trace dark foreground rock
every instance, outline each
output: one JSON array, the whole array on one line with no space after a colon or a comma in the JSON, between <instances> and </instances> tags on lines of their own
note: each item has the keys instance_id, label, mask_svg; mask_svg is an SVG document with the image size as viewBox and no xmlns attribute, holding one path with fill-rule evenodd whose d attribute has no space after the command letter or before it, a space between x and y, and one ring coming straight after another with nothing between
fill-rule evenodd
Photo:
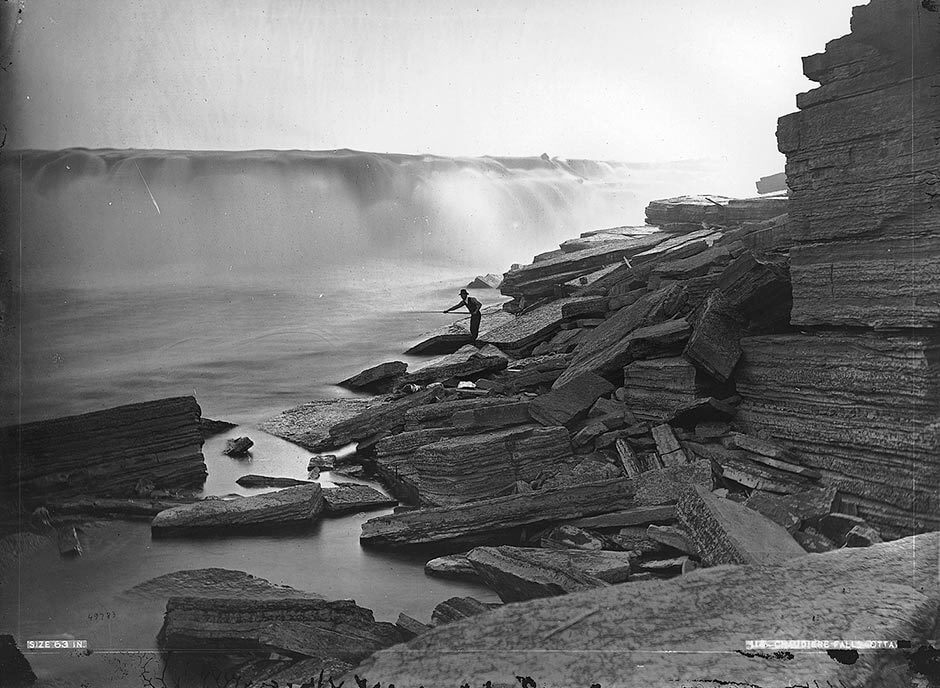
<instances>
[{"instance_id":1,"label":"dark foreground rock","mask_svg":"<svg viewBox=\"0 0 940 688\"><path fill-rule=\"evenodd\" d=\"M555 549L524 548L504 546L475 548L466 557L485 584L496 592L503 602L516 602L542 597L549 597L625 581L630 577L632 555L624 552L591 551Z\"/></svg>"},{"instance_id":2,"label":"dark foreground rock","mask_svg":"<svg viewBox=\"0 0 940 688\"><path fill-rule=\"evenodd\" d=\"M0 675L4 688L18 688L35 685L37 678L30 665L17 646L15 640L12 635L0 634Z\"/></svg>"},{"instance_id":3,"label":"dark foreground rock","mask_svg":"<svg viewBox=\"0 0 940 688\"><path fill-rule=\"evenodd\" d=\"M294 661L272 660L254 660L238 670L239 685L246 685L246 688L278 688L290 686L327 686L332 679L337 679L353 667L347 662L333 658L322 659L318 658L308 658Z\"/></svg>"},{"instance_id":4,"label":"dark foreground rock","mask_svg":"<svg viewBox=\"0 0 940 688\"><path fill-rule=\"evenodd\" d=\"M206 532L267 530L280 527L308 525L314 522L324 508L322 492L319 484L311 484L260 495L227 500L211 499L166 510L156 515L151 523L151 532L154 537L169 537Z\"/></svg>"},{"instance_id":5,"label":"dark foreground rock","mask_svg":"<svg viewBox=\"0 0 940 688\"><path fill-rule=\"evenodd\" d=\"M242 457L247 456L250 449L255 443L248 437L241 437L227 440L223 453L232 457Z\"/></svg>"},{"instance_id":6,"label":"dark foreground rock","mask_svg":"<svg viewBox=\"0 0 940 688\"><path fill-rule=\"evenodd\" d=\"M201 411L194 397L177 397L123 406L95 412L14 426L0 429L0 490L9 490L25 501L86 495L120 497L132 497L138 481L145 480L160 489L175 489L201 486L208 474L201 449L203 441L199 423Z\"/></svg>"},{"instance_id":7,"label":"dark foreground rock","mask_svg":"<svg viewBox=\"0 0 940 688\"><path fill-rule=\"evenodd\" d=\"M377 650L400 642L404 637L393 624L375 622L372 611L358 606L351 600L329 601L305 598L261 599L239 599L184 597L171 597L167 602L164 622L157 640L164 650L196 650L235 649L274 652L296 657L336 658L346 661L358 661Z\"/></svg>"},{"instance_id":8,"label":"dark foreground rock","mask_svg":"<svg viewBox=\"0 0 940 688\"><path fill-rule=\"evenodd\" d=\"M744 652L745 640L819 638L906 638L917 644L933 637L940 589L936 573L940 535L934 533L862 549L848 549L821 555L810 555L772 566L740 566L700 569L673 580L632 583L511 605L428 632L409 642L377 653L347 675L347 683L355 673L370 685L393 683L400 688L452 685L456 676L461 683L518 685L517 676L528 677L542 688L598 685L624 687L732 685L771 688L802 685L863 686L910 686L912 681L907 654L894 650L862 650L856 663L839 663L823 652L798 652L779 658L767 652Z\"/></svg>"}]
</instances>

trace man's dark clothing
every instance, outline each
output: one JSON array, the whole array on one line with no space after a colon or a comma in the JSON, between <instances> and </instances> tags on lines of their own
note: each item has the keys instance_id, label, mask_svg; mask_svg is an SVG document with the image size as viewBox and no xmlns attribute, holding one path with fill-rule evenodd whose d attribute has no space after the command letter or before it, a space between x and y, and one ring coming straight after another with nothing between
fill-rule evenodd
<instances>
[{"instance_id":1,"label":"man's dark clothing","mask_svg":"<svg viewBox=\"0 0 940 688\"><path fill-rule=\"evenodd\" d=\"M481 309L482 305L480 301L469 295L464 301L464 305L466 305L470 314L470 333L473 340L476 340L478 335L481 321Z\"/></svg>"}]
</instances>

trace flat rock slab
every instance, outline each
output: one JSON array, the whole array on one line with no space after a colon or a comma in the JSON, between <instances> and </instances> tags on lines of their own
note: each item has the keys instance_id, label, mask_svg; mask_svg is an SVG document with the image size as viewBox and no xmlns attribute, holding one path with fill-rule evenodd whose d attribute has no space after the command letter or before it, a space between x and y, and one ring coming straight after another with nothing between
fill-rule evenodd
<instances>
[{"instance_id":1,"label":"flat rock slab","mask_svg":"<svg viewBox=\"0 0 940 688\"><path fill-rule=\"evenodd\" d=\"M471 341L470 326L470 318L466 317L458 321L423 334L419 342L404 352L409 355L446 354L455 352ZM492 305L481 308L481 318L480 333L484 333L514 320L515 316L508 312L503 310L500 305Z\"/></svg>"},{"instance_id":2,"label":"flat rock slab","mask_svg":"<svg viewBox=\"0 0 940 688\"><path fill-rule=\"evenodd\" d=\"M329 436L329 428L344 420L351 418L381 403L381 399L371 398L347 398L312 401L285 411L263 422L258 426L260 430L315 452L320 451L320 446Z\"/></svg>"},{"instance_id":3,"label":"flat rock slab","mask_svg":"<svg viewBox=\"0 0 940 688\"><path fill-rule=\"evenodd\" d=\"M265 494L228 500L213 499L165 510L156 515L151 523L151 532L154 537L168 537L209 532L248 531L312 524L324 508L322 491L318 483L290 488Z\"/></svg>"},{"instance_id":4,"label":"flat rock slab","mask_svg":"<svg viewBox=\"0 0 940 688\"><path fill-rule=\"evenodd\" d=\"M378 681L404 688L454 685L454 680L471 685L518 685L517 676L529 677L541 688L566 688L597 683L605 688L726 685L780 688L787 686L911 686L907 655L896 650L862 651L854 664L839 663L823 652L795 652L786 660L767 653L743 652L746 640L818 638L839 639L876 638L905 638L917 643L933 637L940 589L936 573L939 534L935 533L869 547L801 557L778 565L703 568L671 580L630 583L505 606L483 615L434 629L409 642L375 654L346 676L349 685L353 672L372 685Z\"/></svg>"},{"instance_id":5,"label":"flat rock slab","mask_svg":"<svg viewBox=\"0 0 940 688\"><path fill-rule=\"evenodd\" d=\"M459 379L469 379L501 370L507 366L508 360L506 355L499 349L491 345L480 347L471 344L467 344L454 353L445 355L427 362L402 377L402 382L424 385L434 382L441 382L452 378Z\"/></svg>"},{"instance_id":6,"label":"flat rock slab","mask_svg":"<svg viewBox=\"0 0 940 688\"><path fill-rule=\"evenodd\" d=\"M568 488L535 491L461 504L456 506L421 509L372 519L363 524L360 541L363 545L386 546L402 546L441 542L469 535L488 534L532 523L569 520L583 516L625 509L633 506L633 486L629 481L615 479Z\"/></svg>"},{"instance_id":7,"label":"flat rock slab","mask_svg":"<svg viewBox=\"0 0 940 688\"><path fill-rule=\"evenodd\" d=\"M306 598L261 599L254 600L217 598L171 597L167 602L163 626L157 640L163 649L205 650L238 648L312 657L332 657L352 662L360 660L377 650L400 642L404 638L393 624L375 622L372 611L358 606L351 600L331 601Z\"/></svg>"},{"instance_id":8,"label":"flat rock slab","mask_svg":"<svg viewBox=\"0 0 940 688\"><path fill-rule=\"evenodd\" d=\"M684 493L678 502L677 511L678 519L696 547L703 563L707 565L734 564L779 564L794 558L807 555L805 551L784 528L759 513L733 501L718 497L702 487L696 485Z\"/></svg>"},{"instance_id":9,"label":"flat rock slab","mask_svg":"<svg viewBox=\"0 0 940 688\"><path fill-rule=\"evenodd\" d=\"M443 394L443 388L428 388L378 404L369 407L365 410L351 417L334 424L329 430L329 443L334 446L342 446L354 441L360 441L391 430L403 428L405 423L405 413L410 409L426 404L437 402Z\"/></svg>"},{"instance_id":10,"label":"flat rock slab","mask_svg":"<svg viewBox=\"0 0 940 688\"><path fill-rule=\"evenodd\" d=\"M326 509L326 513L330 516L392 507L398 504L397 500L386 495L371 486L355 483L336 483L334 487L321 488Z\"/></svg>"},{"instance_id":11,"label":"flat rock slab","mask_svg":"<svg viewBox=\"0 0 940 688\"><path fill-rule=\"evenodd\" d=\"M69 500L46 502L50 510L55 516L70 516L125 519L132 520L150 520L161 511L196 502L196 498L124 499L108 498L77 497Z\"/></svg>"},{"instance_id":12,"label":"flat rock slab","mask_svg":"<svg viewBox=\"0 0 940 688\"><path fill-rule=\"evenodd\" d=\"M125 591L126 595L158 599L164 599L176 596L214 598L223 597L233 599L253 599L304 598L321 599L320 595L303 591L287 586L275 585L265 579L257 577L242 571L219 568L206 568L204 569L182 570L160 576L141 583Z\"/></svg>"},{"instance_id":13,"label":"flat rock slab","mask_svg":"<svg viewBox=\"0 0 940 688\"><path fill-rule=\"evenodd\" d=\"M314 484L313 481L285 477L267 476L252 474L247 474L237 479L236 483L242 487L255 488L277 488L292 487L302 485Z\"/></svg>"},{"instance_id":14,"label":"flat rock slab","mask_svg":"<svg viewBox=\"0 0 940 688\"><path fill-rule=\"evenodd\" d=\"M549 597L627 581L631 570L631 556L626 553L597 551L552 550L503 546L475 548L466 556L486 585L495 591L503 602L516 602L542 597Z\"/></svg>"}]
</instances>

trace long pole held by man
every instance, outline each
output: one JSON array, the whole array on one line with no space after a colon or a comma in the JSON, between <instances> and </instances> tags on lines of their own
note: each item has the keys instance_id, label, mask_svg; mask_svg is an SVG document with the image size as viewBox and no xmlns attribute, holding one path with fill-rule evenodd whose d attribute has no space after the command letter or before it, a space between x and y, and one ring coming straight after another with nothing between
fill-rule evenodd
<instances>
[{"instance_id":1,"label":"long pole held by man","mask_svg":"<svg viewBox=\"0 0 940 688\"><path fill-rule=\"evenodd\" d=\"M478 337L481 320L481 311L482 305L480 301L469 295L466 289L461 289L459 293L461 300L459 303L444 311L446 313L453 311L465 305L470 314L470 327L471 341L475 341Z\"/></svg>"}]
</instances>

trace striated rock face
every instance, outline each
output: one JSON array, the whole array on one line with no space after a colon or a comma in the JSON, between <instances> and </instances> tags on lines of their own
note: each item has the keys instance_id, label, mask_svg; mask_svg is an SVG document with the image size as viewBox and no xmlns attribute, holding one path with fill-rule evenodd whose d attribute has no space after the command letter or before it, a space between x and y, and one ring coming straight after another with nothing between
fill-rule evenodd
<instances>
[{"instance_id":1,"label":"striated rock face","mask_svg":"<svg viewBox=\"0 0 940 688\"><path fill-rule=\"evenodd\" d=\"M912 686L908 657L899 651L861 651L857 662L848 665L833 660L825 652L796 652L785 660L766 653L743 652L746 640L766 638L908 638L916 645L934 636L940 590L936 573L939 533L873 546L805 556L773 566L728 566L698 570L673 580L623 584L551 598L511 604L488 613L428 631L412 641L375 654L345 677L350 684L353 672L373 685L377 680L404 688L453 685L455 676L468 685L518 685L517 676L528 677L545 688L591 685L618 686L728 685L773 688L802 685L837 686Z\"/></svg>"},{"instance_id":2,"label":"striated rock face","mask_svg":"<svg viewBox=\"0 0 940 688\"><path fill-rule=\"evenodd\" d=\"M201 449L203 441L199 423L201 411L194 397L176 397L135 404L84 414L0 429L0 488L20 492L26 499L88 495L133 497L138 480L144 479L161 490L200 486L208 475Z\"/></svg>"},{"instance_id":3,"label":"striated rock face","mask_svg":"<svg viewBox=\"0 0 940 688\"><path fill-rule=\"evenodd\" d=\"M511 494L517 481L533 481L541 472L554 472L559 464L572 459L569 433L563 428L522 426L517 428L464 437L448 438L419 448L414 454L411 464L421 504L436 506L450 505Z\"/></svg>"},{"instance_id":4,"label":"striated rock face","mask_svg":"<svg viewBox=\"0 0 940 688\"><path fill-rule=\"evenodd\" d=\"M317 518L325 506L320 486L314 483L255 496L228 500L212 499L170 509L160 512L151 523L152 535L164 537L218 531L251 530L309 524Z\"/></svg>"},{"instance_id":5,"label":"striated rock face","mask_svg":"<svg viewBox=\"0 0 940 688\"><path fill-rule=\"evenodd\" d=\"M931 327L940 323L940 192L938 188L940 117L940 13L929 10L929 3L909 0L873 0L868 5L854 8L851 34L826 44L826 52L804 58L804 73L821 86L798 97L799 112L780 118L777 135L780 150L787 155L787 178L791 193L789 222L798 245L790 252L794 289L793 323L803 325L835 324L877 327Z\"/></svg>"},{"instance_id":6,"label":"striated rock face","mask_svg":"<svg viewBox=\"0 0 940 688\"><path fill-rule=\"evenodd\" d=\"M835 334L746 337L742 342L744 352L737 376L737 388L743 399L737 419L750 432L765 431L797 450L806 464L822 473L823 484L835 486L857 504L860 515L892 536L940 528L940 438L937 401L940 397L940 345L932 337L887 337L872 333L864 335Z\"/></svg>"},{"instance_id":7,"label":"striated rock face","mask_svg":"<svg viewBox=\"0 0 940 688\"><path fill-rule=\"evenodd\" d=\"M329 601L308 598L246 599L171 597L167 602L164 623L158 638L161 647L171 650L228 649L271 651L290 655L358 661L377 650L395 644L403 638L393 624L375 622L372 611L359 607L351 600Z\"/></svg>"}]
</instances>

